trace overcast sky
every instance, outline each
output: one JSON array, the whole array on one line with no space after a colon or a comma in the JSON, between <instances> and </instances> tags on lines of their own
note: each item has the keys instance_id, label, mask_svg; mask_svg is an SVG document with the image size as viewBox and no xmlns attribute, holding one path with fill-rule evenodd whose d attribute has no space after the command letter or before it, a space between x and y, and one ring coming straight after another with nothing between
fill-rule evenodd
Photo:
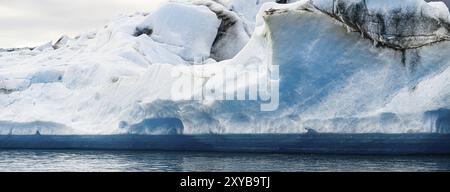
<instances>
[{"instance_id":1,"label":"overcast sky","mask_svg":"<svg viewBox=\"0 0 450 192\"><path fill-rule=\"evenodd\" d=\"M120 14L130 14L138 11L147 12L158 6L162 2L168 0L0 0L0 47L5 48L32 46L40 45L55 39L64 34L72 36L99 28Z\"/></svg>"},{"instance_id":2,"label":"overcast sky","mask_svg":"<svg viewBox=\"0 0 450 192\"><path fill-rule=\"evenodd\" d=\"M166 0L0 0L0 48L7 48L31 46L36 46L57 39L63 34L73 36L99 28L120 14L130 14L138 11L145 12L150 11ZM448 3L450 0L444 0Z\"/></svg>"}]
</instances>

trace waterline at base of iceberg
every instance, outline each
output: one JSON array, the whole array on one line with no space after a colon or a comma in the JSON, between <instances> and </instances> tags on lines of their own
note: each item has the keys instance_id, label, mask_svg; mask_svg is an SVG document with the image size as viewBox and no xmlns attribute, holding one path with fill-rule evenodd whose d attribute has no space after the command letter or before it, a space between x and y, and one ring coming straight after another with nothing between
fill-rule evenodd
<instances>
[{"instance_id":1,"label":"waterline at base of iceberg","mask_svg":"<svg viewBox=\"0 0 450 192\"><path fill-rule=\"evenodd\" d=\"M370 134L347 134L317 133L312 132L304 134L234 134L216 135L212 134L200 135L0 135L0 149L22 149L45 150L116 150L139 151L193 151L216 152L240 152L263 153L284 153L307 154L370 154L389 155L450 154L450 134L380 134L376 133Z\"/></svg>"}]
</instances>

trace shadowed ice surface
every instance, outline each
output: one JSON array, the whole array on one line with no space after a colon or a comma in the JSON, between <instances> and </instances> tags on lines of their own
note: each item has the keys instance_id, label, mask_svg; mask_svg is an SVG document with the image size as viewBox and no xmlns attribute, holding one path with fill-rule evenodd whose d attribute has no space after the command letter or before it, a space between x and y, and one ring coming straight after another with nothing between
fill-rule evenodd
<instances>
[{"instance_id":1,"label":"shadowed ice surface","mask_svg":"<svg viewBox=\"0 0 450 192\"><path fill-rule=\"evenodd\" d=\"M346 156L324 155L297 155L275 154L217 153L169 152L131 152L109 151L64 151L7 150L5 151L0 151L0 171L150 171L262 171L446 171L450 170L450 156Z\"/></svg>"}]
</instances>

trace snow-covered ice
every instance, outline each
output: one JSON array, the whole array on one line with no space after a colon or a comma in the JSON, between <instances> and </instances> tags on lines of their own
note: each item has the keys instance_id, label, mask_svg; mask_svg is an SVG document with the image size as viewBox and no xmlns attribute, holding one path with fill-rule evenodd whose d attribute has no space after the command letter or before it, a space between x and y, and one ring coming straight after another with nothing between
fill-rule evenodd
<instances>
[{"instance_id":1,"label":"snow-covered ice","mask_svg":"<svg viewBox=\"0 0 450 192\"><path fill-rule=\"evenodd\" d=\"M164 4L154 12L120 16L96 31L82 34L74 38L63 36L56 42L29 49L0 50L0 134L34 134L37 130L42 134L119 134L123 133L144 134L303 133L306 128L320 132L355 133L450 132L450 41L450 20L448 8L442 3L428 3L422 0L320 0L276 1L290 4L279 4L272 0L179 0ZM173 87L192 79L195 87L219 87L225 83L244 79L248 75L258 75L258 81L237 85L237 89L252 90L262 80L279 83L279 107L274 111L261 111L262 100L184 100L173 96ZM279 67L279 77L257 73L260 68L274 72L274 65ZM219 73L225 70L233 70L237 77L221 79ZM226 89L219 93L233 95L235 90ZM186 96L197 96L202 93L197 89Z\"/></svg>"}]
</instances>

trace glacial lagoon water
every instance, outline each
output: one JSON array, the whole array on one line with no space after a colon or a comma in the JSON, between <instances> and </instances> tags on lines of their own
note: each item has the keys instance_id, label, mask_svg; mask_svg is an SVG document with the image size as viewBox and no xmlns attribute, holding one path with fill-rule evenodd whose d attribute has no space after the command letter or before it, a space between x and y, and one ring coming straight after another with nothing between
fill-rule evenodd
<instances>
[{"instance_id":1,"label":"glacial lagoon water","mask_svg":"<svg viewBox=\"0 0 450 192\"><path fill-rule=\"evenodd\" d=\"M32 171L38 172L45 171L54 171L58 172L69 171L96 172L125 171L142 171L146 172L161 171L179 171L183 172L194 171L279 171L293 172L314 171L450 171L450 156L365 156L343 155L318 155L296 154L274 154L232 153L181 152L129 151L90 151L68 150L0 150L0 171L15 171L13 172Z\"/></svg>"}]
</instances>

